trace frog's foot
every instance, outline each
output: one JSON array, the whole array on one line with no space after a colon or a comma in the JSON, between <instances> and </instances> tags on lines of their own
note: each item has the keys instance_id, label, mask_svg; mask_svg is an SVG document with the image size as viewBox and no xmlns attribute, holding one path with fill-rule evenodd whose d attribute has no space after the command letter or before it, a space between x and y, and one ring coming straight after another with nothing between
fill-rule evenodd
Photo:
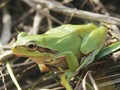
<instances>
[{"instance_id":1,"label":"frog's foot","mask_svg":"<svg viewBox=\"0 0 120 90\"><path fill-rule=\"evenodd\" d=\"M71 86L67 80L64 74L61 74L60 76L61 80L61 84L67 89L65 90L73 90Z\"/></svg>"},{"instance_id":2,"label":"frog's foot","mask_svg":"<svg viewBox=\"0 0 120 90\"><path fill-rule=\"evenodd\" d=\"M69 84L70 80L73 76L74 75L73 72L72 72L69 70L64 70L60 68L59 67L59 72L62 72L59 74L60 76L62 87L63 85L66 89L67 90L73 90L71 85Z\"/></svg>"},{"instance_id":3,"label":"frog's foot","mask_svg":"<svg viewBox=\"0 0 120 90\"><path fill-rule=\"evenodd\" d=\"M49 70L49 68L44 64L38 64L39 67L41 72L48 72Z\"/></svg>"}]
</instances>

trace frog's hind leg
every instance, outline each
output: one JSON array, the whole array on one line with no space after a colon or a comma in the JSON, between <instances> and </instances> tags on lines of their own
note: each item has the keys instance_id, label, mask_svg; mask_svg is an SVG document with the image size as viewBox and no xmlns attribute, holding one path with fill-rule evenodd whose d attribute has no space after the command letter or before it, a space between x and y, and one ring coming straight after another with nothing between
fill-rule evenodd
<instances>
[{"instance_id":1,"label":"frog's hind leg","mask_svg":"<svg viewBox=\"0 0 120 90\"><path fill-rule=\"evenodd\" d=\"M77 58L76 57L73 52L69 51L64 51L66 52L59 53L56 57L64 56L66 58L68 67L68 70L63 71L66 73L60 75L62 85L67 89L65 90L73 90L70 84L69 83L70 78L74 75L74 71L79 67L79 63ZM63 69L62 68L62 70L63 70ZM61 71L61 70L60 69L60 71Z\"/></svg>"}]
</instances>

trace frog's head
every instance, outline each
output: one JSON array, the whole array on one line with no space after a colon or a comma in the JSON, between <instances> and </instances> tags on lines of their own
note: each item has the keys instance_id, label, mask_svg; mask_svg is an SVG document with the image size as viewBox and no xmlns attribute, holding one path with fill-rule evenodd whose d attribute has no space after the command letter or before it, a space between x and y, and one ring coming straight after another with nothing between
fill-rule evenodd
<instances>
[{"instance_id":1,"label":"frog's head","mask_svg":"<svg viewBox=\"0 0 120 90\"><path fill-rule=\"evenodd\" d=\"M13 43L12 50L13 54L15 54L19 56L32 57L36 57L44 55L37 50L38 44L38 38L40 43L40 36L38 35L31 35L24 32L22 32L18 35L17 40L14 44Z\"/></svg>"}]
</instances>

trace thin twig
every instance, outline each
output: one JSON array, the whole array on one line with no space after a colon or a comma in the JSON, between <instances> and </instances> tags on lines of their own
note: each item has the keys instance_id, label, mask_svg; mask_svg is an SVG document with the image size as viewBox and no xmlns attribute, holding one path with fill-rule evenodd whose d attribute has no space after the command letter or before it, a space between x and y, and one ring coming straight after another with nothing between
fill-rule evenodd
<instances>
[{"instance_id":1,"label":"thin twig","mask_svg":"<svg viewBox=\"0 0 120 90\"><path fill-rule=\"evenodd\" d=\"M5 80L4 76L2 72L1 67L0 68L0 72L3 84L4 84L4 90L7 90Z\"/></svg>"},{"instance_id":2,"label":"thin twig","mask_svg":"<svg viewBox=\"0 0 120 90\"><path fill-rule=\"evenodd\" d=\"M35 3L34 3L29 0L21 0L24 2L34 9L38 11L39 11L39 13L45 16L50 18L54 21L60 24L61 24L63 23L54 17L48 14L49 13L45 14L47 13L42 10L39 10L39 8L37 8Z\"/></svg>"},{"instance_id":3,"label":"thin twig","mask_svg":"<svg viewBox=\"0 0 120 90\"><path fill-rule=\"evenodd\" d=\"M86 83L86 79L89 72L87 72L83 79L82 84L82 86L83 90L87 90Z\"/></svg>"},{"instance_id":4,"label":"thin twig","mask_svg":"<svg viewBox=\"0 0 120 90\"><path fill-rule=\"evenodd\" d=\"M81 10L77 10L73 8L69 8L65 6L64 6L60 3L54 0L31 0L32 1L38 4L38 3L50 9L50 10L54 10L53 11L61 13L66 15L70 15L74 12L75 13L74 16L75 17L86 19L94 21L104 22L109 24L113 24L120 25L120 19L113 17L108 16L106 15L98 14L86 11ZM29 1L31 1L29 0L27 0Z\"/></svg>"},{"instance_id":5,"label":"thin twig","mask_svg":"<svg viewBox=\"0 0 120 90\"><path fill-rule=\"evenodd\" d=\"M111 85L115 84L113 85L120 83L120 78L116 78L118 79L111 80L101 83L96 86L101 87L105 87Z\"/></svg>"},{"instance_id":6,"label":"thin twig","mask_svg":"<svg viewBox=\"0 0 120 90\"><path fill-rule=\"evenodd\" d=\"M0 56L0 62L3 62L8 59L14 56L14 55L11 50L5 52L1 55Z\"/></svg>"},{"instance_id":7,"label":"thin twig","mask_svg":"<svg viewBox=\"0 0 120 90\"><path fill-rule=\"evenodd\" d=\"M35 10L31 8L32 9L30 9L26 12L19 18L13 22L12 27L16 27L18 23L19 23L25 20L25 18L29 17Z\"/></svg>"},{"instance_id":8,"label":"thin twig","mask_svg":"<svg viewBox=\"0 0 120 90\"><path fill-rule=\"evenodd\" d=\"M35 16L34 15L33 27L31 31L30 29L30 33L35 34L37 34L39 29L39 26L44 16L40 14L38 10L37 9ZM39 9L41 9L41 5L39 5L35 6Z\"/></svg>"},{"instance_id":9,"label":"thin twig","mask_svg":"<svg viewBox=\"0 0 120 90\"><path fill-rule=\"evenodd\" d=\"M99 90L96 83L95 82L95 81L92 76L90 71L88 74L88 75L90 79L95 90Z\"/></svg>"},{"instance_id":10,"label":"thin twig","mask_svg":"<svg viewBox=\"0 0 120 90\"><path fill-rule=\"evenodd\" d=\"M3 7L3 28L1 36L1 40L3 45L7 44L11 37L11 22L12 24L11 16L5 7L4 9ZM6 38L6 36L7 36L7 37Z\"/></svg>"}]
</instances>

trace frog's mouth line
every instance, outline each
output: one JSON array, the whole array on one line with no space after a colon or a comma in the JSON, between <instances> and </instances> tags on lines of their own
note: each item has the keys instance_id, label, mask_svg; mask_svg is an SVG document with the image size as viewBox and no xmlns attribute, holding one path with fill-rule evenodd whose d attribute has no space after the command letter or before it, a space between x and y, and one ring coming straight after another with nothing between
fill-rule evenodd
<instances>
[{"instance_id":1,"label":"frog's mouth line","mask_svg":"<svg viewBox=\"0 0 120 90\"><path fill-rule=\"evenodd\" d=\"M47 48L39 46L37 46L37 50L41 53L49 53L54 54L58 53L58 51Z\"/></svg>"}]
</instances>

